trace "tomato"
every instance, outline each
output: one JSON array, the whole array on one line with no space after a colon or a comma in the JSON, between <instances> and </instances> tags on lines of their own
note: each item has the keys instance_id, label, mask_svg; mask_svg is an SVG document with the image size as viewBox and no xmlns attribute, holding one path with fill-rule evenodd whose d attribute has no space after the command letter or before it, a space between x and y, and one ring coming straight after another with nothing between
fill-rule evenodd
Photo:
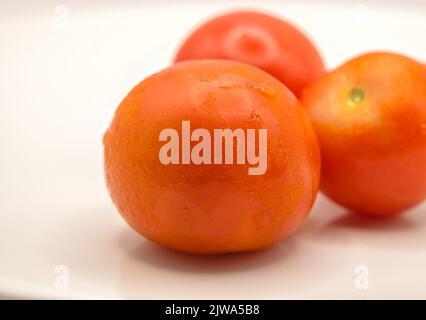
<instances>
[{"instance_id":1,"label":"tomato","mask_svg":"<svg viewBox=\"0 0 426 320\"><path fill-rule=\"evenodd\" d=\"M312 119L319 140L322 158L322 171L321 186L324 193L339 204L358 212L381 216L399 213L423 201L426 196L426 70L421 64L409 58L393 53L376 52L359 56L328 74L306 89L301 100Z\"/></svg>"},{"instance_id":2,"label":"tomato","mask_svg":"<svg viewBox=\"0 0 426 320\"><path fill-rule=\"evenodd\" d=\"M276 79L259 69L239 62L214 60L204 61L199 60L176 64L140 82L120 104L112 122L104 137L105 172L109 192L120 213L135 230L158 244L180 251L203 254L257 250L272 245L296 231L308 215L317 192L319 181L319 149L313 129L301 105L291 92ZM242 134L228 144L216 136L216 130L228 130ZM254 151L260 161L249 161ZM233 156L228 163L226 155L230 149ZM217 140L222 146L221 152L215 149ZM200 149L201 140L205 148Z\"/></svg>"},{"instance_id":3,"label":"tomato","mask_svg":"<svg viewBox=\"0 0 426 320\"><path fill-rule=\"evenodd\" d=\"M278 18L257 12L239 11L217 17L202 25L190 35L182 45L176 56L175 61L181 61L195 59L226 59L239 61L254 65L273 75L282 82L294 93L299 96L303 88L315 80L324 73L324 64L317 50L310 40L296 27Z\"/></svg>"}]
</instances>

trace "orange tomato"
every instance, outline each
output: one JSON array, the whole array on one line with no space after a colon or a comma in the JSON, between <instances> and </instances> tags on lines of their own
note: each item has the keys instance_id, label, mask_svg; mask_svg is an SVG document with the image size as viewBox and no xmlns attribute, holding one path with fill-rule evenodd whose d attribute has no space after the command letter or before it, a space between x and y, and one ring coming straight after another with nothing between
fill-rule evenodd
<instances>
[{"instance_id":1,"label":"orange tomato","mask_svg":"<svg viewBox=\"0 0 426 320\"><path fill-rule=\"evenodd\" d=\"M293 233L306 218L316 195L319 182L319 149L312 127L299 102L284 85L268 74L252 66L232 61L199 61L179 63L151 76L138 84L120 104L112 122L104 137L104 149L106 180L110 194L120 213L135 230L154 242L179 251L206 254L255 250L269 246ZM176 164L163 164L160 154L166 142L158 139L165 128L176 131L179 135L179 151L187 141L182 131L183 121L190 121L191 130L203 129L212 135L215 129L227 128L233 130L267 130L267 168L263 174L249 175L247 170L253 166L247 163L214 164L182 163L185 157L181 153ZM260 154L260 135L253 145ZM196 144L193 140L190 146L194 152Z\"/></svg>"},{"instance_id":2,"label":"orange tomato","mask_svg":"<svg viewBox=\"0 0 426 320\"><path fill-rule=\"evenodd\" d=\"M348 62L322 78L305 90L302 100L313 122L320 144L322 160L322 190L329 197L338 203L355 211L375 215L388 215L398 213L415 205L424 200L426 196L426 70L421 64L409 58L396 54L379 52L362 55Z\"/></svg>"},{"instance_id":3,"label":"orange tomato","mask_svg":"<svg viewBox=\"0 0 426 320\"><path fill-rule=\"evenodd\" d=\"M317 50L310 40L296 27L278 18L257 12L243 11L238 11L214 18L196 29L182 45L176 56L175 61L181 61L195 59L226 59L239 61L254 65L273 75L282 82L294 93L299 96L303 88L315 80L324 73L324 64Z\"/></svg>"}]
</instances>

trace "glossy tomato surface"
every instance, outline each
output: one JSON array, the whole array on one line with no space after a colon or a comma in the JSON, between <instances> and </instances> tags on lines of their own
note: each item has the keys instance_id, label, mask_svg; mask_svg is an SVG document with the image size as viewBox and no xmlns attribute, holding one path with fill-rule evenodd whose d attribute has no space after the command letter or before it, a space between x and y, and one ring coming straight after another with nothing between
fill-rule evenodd
<instances>
[{"instance_id":1,"label":"glossy tomato surface","mask_svg":"<svg viewBox=\"0 0 426 320\"><path fill-rule=\"evenodd\" d=\"M176 64L146 79L137 85L121 103L104 137L105 169L108 188L112 198L120 213L136 231L155 242L170 248L186 252L206 254L255 250L269 246L290 235L300 226L307 216L317 193L319 181L319 149L312 127L299 102L289 90L273 77L257 68L237 62L216 60L206 61L200 60ZM159 141L160 133L166 128L174 129L180 134L183 121L190 121L191 130L204 129L211 133L216 129L267 130L267 170L262 175L248 175L248 169L253 165L233 163L229 164L182 164L182 154L178 164L163 164L159 159L159 153L165 142ZM259 150L259 138L254 149Z\"/></svg>"},{"instance_id":2,"label":"glossy tomato surface","mask_svg":"<svg viewBox=\"0 0 426 320\"><path fill-rule=\"evenodd\" d=\"M409 58L397 54L378 52L359 56L333 71L305 90L302 100L313 122L320 144L322 160L322 190L333 200L355 211L375 215L388 215L398 213L415 205L424 200L426 196L426 69L419 63Z\"/></svg>"},{"instance_id":3,"label":"glossy tomato surface","mask_svg":"<svg viewBox=\"0 0 426 320\"><path fill-rule=\"evenodd\" d=\"M214 18L197 28L182 45L176 56L175 61L181 61L195 59L227 59L239 61L254 65L273 75L282 82L294 93L299 96L304 88L324 73L324 64L317 50L311 41L299 29L287 22L275 17L262 13L247 11L238 11Z\"/></svg>"}]
</instances>

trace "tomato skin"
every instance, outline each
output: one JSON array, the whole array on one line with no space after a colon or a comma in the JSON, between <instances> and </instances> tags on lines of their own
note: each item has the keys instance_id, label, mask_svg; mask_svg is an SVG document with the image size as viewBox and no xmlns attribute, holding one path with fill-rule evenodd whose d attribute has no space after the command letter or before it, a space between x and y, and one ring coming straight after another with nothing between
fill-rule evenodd
<instances>
[{"instance_id":1,"label":"tomato skin","mask_svg":"<svg viewBox=\"0 0 426 320\"><path fill-rule=\"evenodd\" d=\"M278 18L262 13L247 11L238 11L217 17L207 22L194 31L182 45L175 58L175 62L196 59L226 59L239 61L254 65L273 75L287 86L296 96L300 96L304 87L311 83L324 73L324 64L318 51L309 39L299 30L294 26Z\"/></svg>"},{"instance_id":2,"label":"tomato skin","mask_svg":"<svg viewBox=\"0 0 426 320\"><path fill-rule=\"evenodd\" d=\"M372 215L384 216L399 213L423 201L426 197L426 70L421 64L409 58L396 54L380 52L373 52L353 59L323 77L304 91L301 101L306 108L315 128L320 145L322 161L321 189L329 198L354 211Z\"/></svg>"},{"instance_id":3,"label":"tomato skin","mask_svg":"<svg viewBox=\"0 0 426 320\"><path fill-rule=\"evenodd\" d=\"M105 173L109 192L118 210L132 228L154 242L179 251L202 254L249 251L267 247L287 237L298 229L307 216L317 193L319 182L319 149L313 129L303 108L291 92L273 77L257 68L237 62L212 60L178 63L146 79L136 86L121 103L104 138ZM212 131L219 128L266 128L268 132L268 145L267 170L264 175L252 176L247 174L248 165L199 165L191 164L163 165L159 160L159 133L166 128L174 128L179 131L182 120L190 120L192 128L203 128Z\"/></svg>"}]
</instances>

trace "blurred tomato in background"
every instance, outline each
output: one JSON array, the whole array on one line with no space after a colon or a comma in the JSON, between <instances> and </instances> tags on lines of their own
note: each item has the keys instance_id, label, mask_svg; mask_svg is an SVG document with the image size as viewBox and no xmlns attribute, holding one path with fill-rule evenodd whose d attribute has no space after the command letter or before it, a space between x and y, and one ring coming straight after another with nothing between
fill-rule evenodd
<instances>
[{"instance_id":1,"label":"blurred tomato in background","mask_svg":"<svg viewBox=\"0 0 426 320\"><path fill-rule=\"evenodd\" d=\"M236 11L212 19L197 28L184 42L178 51L175 60L179 61L195 59L225 59L241 61L258 67L269 73L285 84L295 95L300 96L304 87L311 83L324 73L324 64L319 53L313 44L303 32L288 22L272 16L258 12L244 11Z\"/></svg>"}]
</instances>

